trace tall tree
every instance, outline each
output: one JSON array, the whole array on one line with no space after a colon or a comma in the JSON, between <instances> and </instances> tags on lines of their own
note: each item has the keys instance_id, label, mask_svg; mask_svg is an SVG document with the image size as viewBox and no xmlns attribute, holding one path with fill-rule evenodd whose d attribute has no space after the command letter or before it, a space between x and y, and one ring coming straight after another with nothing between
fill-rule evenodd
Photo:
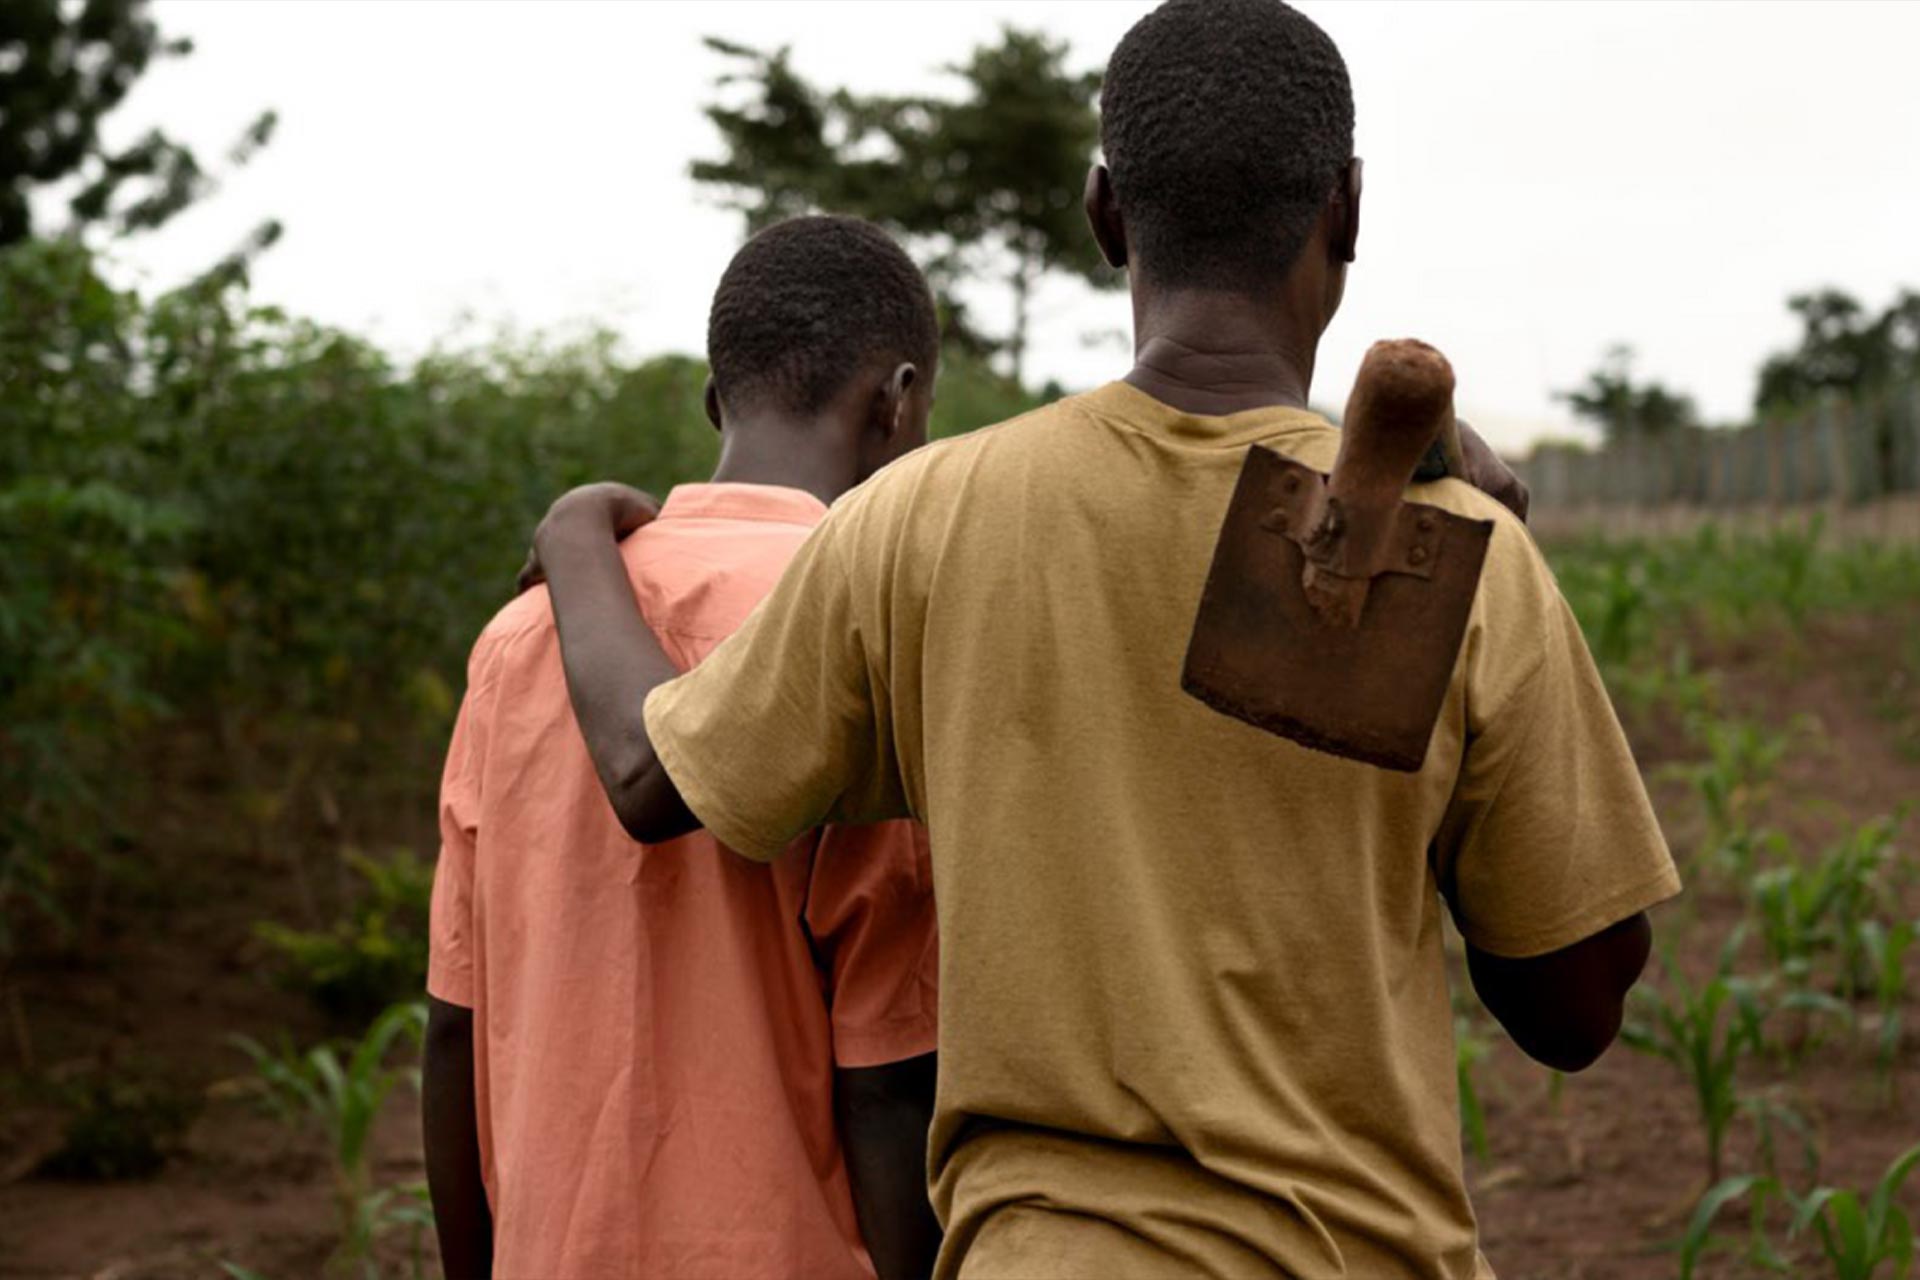
<instances>
[{"instance_id":1,"label":"tall tree","mask_svg":"<svg viewBox=\"0 0 1920 1280\"><path fill-rule=\"evenodd\" d=\"M1585 386L1555 394L1578 416L1598 424L1608 442L1639 436L1663 436L1698 425L1698 414L1691 397L1671 391L1656 382L1636 383L1633 377L1634 350L1621 343L1608 349L1599 367L1589 374Z\"/></svg>"},{"instance_id":2,"label":"tall tree","mask_svg":"<svg viewBox=\"0 0 1920 1280\"><path fill-rule=\"evenodd\" d=\"M1015 317L1005 345L1016 382L1023 376L1033 291L1045 273L1058 272L1109 288L1121 279L1102 262L1080 210L1085 171L1098 146L1098 72L1069 72L1066 44L1005 27L998 44L976 48L967 60L941 69L959 80L963 93L956 99L929 97L870 100L853 113L851 145L857 148L877 137L885 141L880 160L856 167L850 196L877 218L931 244L937 268L956 277L977 274L1001 277L1012 292Z\"/></svg>"},{"instance_id":3,"label":"tall tree","mask_svg":"<svg viewBox=\"0 0 1920 1280\"><path fill-rule=\"evenodd\" d=\"M191 41L164 37L150 15L148 0L7 0L0 4L0 248L31 237L37 231L34 194L49 188L66 188L67 233L97 227L121 234L157 227L213 190L217 182L188 147L155 128L117 151L101 139L101 121L122 104L130 88L156 61L190 54ZM270 139L276 117L269 111L254 119L228 154L229 163L242 166ZM242 258L271 242L279 228L269 223L253 233L237 253Z\"/></svg>"},{"instance_id":4,"label":"tall tree","mask_svg":"<svg viewBox=\"0 0 1920 1280\"><path fill-rule=\"evenodd\" d=\"M1755 398L1756 410L1764 415L1789 411L1813 401L1827 391L1850 397L1900 378L1920 377L1920 293L1904 289L1878 317L1850 295L1832 287L1790 297L1787 307L1801 320L1802 332L1796 348L1769 356L1760 369Z\"/></svg>"},{"instance_id":5,"label":"tall tree","mask_svg":"<svg viewBox=\"0 0 1920 1280\"><path fill-rule=\"evenodd\" d=\"M845 164L836 145L828 141L829 115L835 106L791 69L789 48L765 52L710 36L702 43L736 65L716 78L716 87L752 86L752 96L743 106L731 107L715 101L703 110L720 134L726 153L722 160L694 161L689 169L695 181L719 189L721 204L743 214L748 236L782 219L833 205L833 182Z\"/></svg>"},{"instance_id":6,"label":"tall tree","mask_svg":"<svg viewBox=\"0 0 1920 1280\"><path fill-rule=\"evenodd\" d=\"M941 294L950 333L973 345L1004 347L1015 379L1023 376L1034 290L1047 273L1062 273L1108 288L1121 279L1101 262L1079 212L1083 174L1098 145L1097 73L1068 71L1066 44L1008 27L997 44L975 49L967 60L941 69L959 82L958 96L865 96L843 89L826 94L793 72L786 49L766 53L711 39L708 46L736 61L719 85L752 85L753 93L746 107L708 106L727 152L722 160L695 162L694 179L721 189L723 202L745 214L748 230L810 208L868 216L910 240ZM975 332L955 294L960 282L979 275L1004 280L1012 295L1014 320L1006 339L996 343Z\"/></svg>"}]
</instances>

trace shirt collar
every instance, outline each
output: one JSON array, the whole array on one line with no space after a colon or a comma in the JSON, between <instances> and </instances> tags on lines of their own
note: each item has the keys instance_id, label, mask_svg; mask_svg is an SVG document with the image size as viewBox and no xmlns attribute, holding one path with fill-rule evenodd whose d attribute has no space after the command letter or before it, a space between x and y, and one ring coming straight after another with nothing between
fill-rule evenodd
<instances>
[{"instance_id":1,"label":"shirt collar","mask_svg":"<svg viewBox=\"0 0 1920 1280\"><path fill-rule=\"evenodd\" d=\"M810 527L818 523L827 513L828 507L810 492L785 486L741 483L709 483L678 484L669 493L659 515L659 519L730 519L792 524Z\"/></svg>"},{"instance_id":2,"label":"shirt collar","mask_svg":"<svg viewBox=\"0 0 1920 1280\"><path fill-rule=\"evenodd\" d=\"M1237 448L1278 435L1301 431L1329 431L1333 429L1326 419L1311 410L1279 405L1256 408L1222 416L1192 415L1168 405L1124 381L1114 381L1079 397L1081 403L1095 414L1115 424L1151 435L1165 436L1185 444L1213 448Z\"/></svg>"}]
</instances>

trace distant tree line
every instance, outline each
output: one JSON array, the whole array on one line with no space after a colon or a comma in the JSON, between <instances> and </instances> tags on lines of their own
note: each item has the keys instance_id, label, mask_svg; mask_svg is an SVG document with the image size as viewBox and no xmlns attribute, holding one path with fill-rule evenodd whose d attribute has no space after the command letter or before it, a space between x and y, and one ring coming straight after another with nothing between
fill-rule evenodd
<instances>
[{"instance_id":1,"label":"distant tree line","mask_svg":"<svg viewBox=\"0 0 1920 1280\"><path fill-rule=\"evenodd\" d=\"M1801 334L1794 348L1767 356L1758 373L1753 412L1761 419L1784 417L1809 408L1829 394L1852 400L1895 384L1920 381L1920 291L1900 289L1890 304L1877 314L1848 293L1831 287L1791 296L1787 307L1801 322ZM1703 426L1692 398L1653 380L1639 381L1632 375L1636 352L1627 345L1612 346L1583 385L1557 394L1577 416L1598 426L1607 440L1662 436Z\"/></svg>"}]
</instances>

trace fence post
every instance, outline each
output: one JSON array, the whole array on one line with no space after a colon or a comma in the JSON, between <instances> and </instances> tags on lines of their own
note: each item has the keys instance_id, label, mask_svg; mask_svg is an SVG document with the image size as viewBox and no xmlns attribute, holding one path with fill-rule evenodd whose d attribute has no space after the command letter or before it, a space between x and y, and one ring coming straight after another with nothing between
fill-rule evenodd
<instances>
[{"instance_id":1,"label":"fence post","mask_svg":"<svg viewBox=\"0 0 1920 1280\"><path fill-rule=\"evenodd\" d=\"M1853 412L1854 407L1840 402L1829 396L1823 406L1824 433L1829 477L1829 505L1838 513L1854 500L1849 442L1856 422L1860 416Z\"/></svg>"}]
</instances>

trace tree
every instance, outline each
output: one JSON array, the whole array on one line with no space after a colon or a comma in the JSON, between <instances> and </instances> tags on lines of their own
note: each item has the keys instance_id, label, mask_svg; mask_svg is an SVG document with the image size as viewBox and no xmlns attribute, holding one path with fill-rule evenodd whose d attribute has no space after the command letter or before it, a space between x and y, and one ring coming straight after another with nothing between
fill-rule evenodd
<instances>
[{"instance_id":1,"label":"tree","mask_svg":"<svg viewBox=\"0 0 1920 1280\"><path fill-rule=\"evenodd\" d=\"M1032 290L1047 271L1072 275L1104 288L1120 280L1101 260L1080 208L1085 171L1098 146L1098 72L1072 73L1065 68L1066 44L1006 27L998 45L976 48L967 61L942 68L965 84L965 95L954 101L928 97L873 101L853 115L855 147L875 136L886 142L881 163L857 167L851 195L876 218L934 246L936 268L945 275L997 274L1006 280L1014 299L1014 323L1006 344L1015 381L1023 376Z\"/></svg>"},{"instance_id":2,"label":"tree","mask_svg":"<svg viewBox=\"0 0 1920 1280\"><path fill-rule=\"evenodd\" d=\"M1920 293L1904 289L1881 315L1873 317L1855 297L1832 287L1790 297L1788 307L1802 322L1802 336L1794 350L1772 354L1761 366L1755 398L1756 410L1763 415L1787 412L1810 403L1828 391L1850 398L1898 379L1920 376Z\"/></svg>"},{"instance_id":3,"label":"tree","mask_svg":"<svg viewBox=\"0 0 1920 1280\"><path fill-rule=\"evenodd\" d=\"M1607 350L1600 367L1590 373L1584 387L1556 393L1580 417L1598 424L1609 442L1636 436L1664 436L1698 425L1697 411L1691 397L1671 391L1655 381L1636 385L1631 374L1636 352L1626 344L1617 344Z\"/></svg>"},{"instance_id":4,"label":"tree","mask_svg":"<svg viewBox=\"0 0 1920 1280\"><path fill-rule=\"evenodd\" d=\"M190 54L191 41L165 38L150 16L148 0L8 0L0 6L0 249L32 237L36 231L34 194L50 187L67 188L68 234L99 226L120 234L156 228L218 186L189 148L154 128L125 148L111 151L100 138L101 121L122 103L131 87L157 60ZM228 154L230 164L243 166L271 137L276 117L269 111L254 119ZM277 223L260 227L218 270L232 271L278 236Z\"/></svg>"},{"instance_id":5,"label":"tree","mask_svg":"<svg viewBox=\"0 0 1920 1280\"><path fill-rule=\"evenodd\" d=\"M1067 71L1065 43L1007 28L997 45L978 47L966 61L941 69L962 83L958 98L862 96L843 89L824 94L792 71L787 48L769 53L710 39L707 46L745 65L720 77L720 86L750 84L755 92L746 107L708 106L726 149L725 158L692 165L695 180L718 188L724 204L745 214L748 232L791 214L823 208L875 219L910 241L940 293L949 335L977 348L1004 347L1016 381L1024 372L1033 289L1048 272L1070 274L1102 288L1116 285L1121 277L1104 266L1081 218L1080 196L1084 173L1098 146L1098 74ZM1005 341L995 342L974 330L954 292L961 280L982 274L1004 279L1013 295L1015 319Z\"/></svg>"},{"instance_id":6,"label":"tree","mask_svg":"<svg viewBox=\"0 0 1920 1280\"><path fill-rule=\"evenodd\" d=\"M831 104L792 70L787 47L769 53L709 36L702 42L710 49L745 66L717 77L716 86L751 85L757 92L743 108L710 103L703 111L720 133L727 152L722 160L693 162L689 171L696 182L721 189L720 203L743 214L748 235L786 218L836 204L831 184L845 163L827 136Z\"/></svg>"}]
</instances>

